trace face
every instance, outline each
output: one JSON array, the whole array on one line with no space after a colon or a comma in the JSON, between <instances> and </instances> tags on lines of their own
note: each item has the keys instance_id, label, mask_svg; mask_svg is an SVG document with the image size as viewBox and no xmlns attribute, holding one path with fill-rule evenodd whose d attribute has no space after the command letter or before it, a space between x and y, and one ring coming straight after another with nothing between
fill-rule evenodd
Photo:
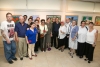
<instances>
[{"instance_id":1,"label":"face","mask_svg":"<svg viewBox=\"0 0 100 67\"><path fill-rule=\"evenodd\" d=\"M73 21L72 24L74 27L76 25L76 21Z\"/></svg>"},{"instance_id":2,"label":"face","mask_svg":"<svg viewBox=\"0 0 100 67\"><path fill-rule=\"evenodd\" d=\"M29 25L32 21L32 19L29 19L28 21Z\"/></svg>"},{"instance_id":3,"label":"face","mask_svg":"<svg viewBox=\"0 0 100 67\"><path fill-rule=\"evenodd\" d=\"M50 22L50 18L46 21Z\"/></svg>"},{"instance_id":4,"label":"face","mask_svg":"<svg viewBox=\"0 0 100 67\"><path fill-rule=\"evenodd\" d=\"M43 21L41 23L43 26L45 22Z\"/></svg>"},{"instance_id":5,"label":"face","mask_svg":"<svg viewBox=\"0 0 100 67\"><path fill-rule=\"evenodd\" d=\"M40 23L37 21L35 21L35 24L38 25Z\"/></svg>"},{"instance_id":6,"label":"face","mask_svg":"<svg viewBox=\"0 0 100 67\"><path fill-rule=\"evenodd\" d=\"M56 22L59 22L59 20L60 19L56 18Z\"/></svg>"},{"instance_id":7,"label":"face","mask_svg":"<svg viewBox=\"0 0 100 67\"><path fill-rule=\"evenodd\" d=\"M89 24L89 28L93 28L94 25L93 24Z\"/></svg>"},{"instance_id":8,"label":"face","mask_svg":"<svg viewBox=\"0 0 100 67\"><path fill-rule=\"evenodd\" d=\"M55 18L53 18L52 21L55 22Z\"/></svg>"},{"instance_id":9,"label":"face","mask_svg":"<svg viewBox=\"0 0 100 67\"><path fill-rule=\"evenodd\" d=\"M67 17L66 22L66 23L70 22L70 21Z\"/></svg>"},{"instance_id":10,"label":"face","mask_svg":"<svg viewBox=\"0 0 100 67\"><path fill-rule=\"evenodd\" d=\"M32 24L31 27L31 28L35 28L36 26L36 24Z\"/></svg>"},{"instance_id":11,"label":"face","mask_svg":"<svg viewBox=\"0 0 100 67\"><path fill-rule=\"evenodd\" d=\"M6 16L7 20L8 21L12 21L12 16L13 15L9 14Z\"/></svg>"},{"instance_id":12,"label":"face","mask_svg":"<svg viewBox=\"0 0 100 67\"><path fill-rule=\"evenodd\" d=\"M27 17L25 15L24 18L26 22Z\"/></svg>"},{"instance_id":13,"label":"face","mask_svg":"<svg viewBox=\"0 0 100 67\"><path fill-rule=\"evenodd\" d=\"M64 22L61 22L62 27L64 24Z\"/></svg>"},{"instance_id":14,"label":"face","mask_svg":"<svg viewBox=\"0 0 100 67\"><path fill-rule=\"evenodd\" d=\"M20 23L24 23L24 18L25 17L21 16L19 18Z\"/></svg>"},{"instance_id":15,"label":"face","mask_svg":"<svg viewBox=\"0 0 100 67\"><path fill-rule=\"evenodd\" d=\"M81 22L83 23L80 25L84 27L86 24L85 22Z\"/></svg>"}]
</instances>

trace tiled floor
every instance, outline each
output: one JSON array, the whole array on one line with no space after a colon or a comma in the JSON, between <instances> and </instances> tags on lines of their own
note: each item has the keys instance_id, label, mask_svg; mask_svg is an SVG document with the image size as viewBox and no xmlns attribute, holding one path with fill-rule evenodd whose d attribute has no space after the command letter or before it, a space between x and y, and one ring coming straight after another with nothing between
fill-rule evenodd
<instances>
[{"instance_id":1,"label":"tiled floor","mask_svg":"<svg viewBox=\"0 0 100 67\"><path fill-rule=\"evenodd\" d=\"M5 59L4 55L3 48L0 48L0 67L100 67L100 44L99 46L100 42L97 42L97 45L95 49L94 56L94 61L93 62L89 64L85 61L84 62L84 58L82 59L78 58L75 54L74 57L75 58L71 58L68 53L69 50L66 49L64 52L60 52L60 51L54 48L53 47L51 51L43 52L40 51L37 53L38 57L33 57L33 60L29 60L28 58L24 58L23 61L20 61L19 57L17 56L19 55L16 55L18 59L18 61L14 61L14 63L12 64L7 63L7 61Z\"/></svg>"}]
</instances>

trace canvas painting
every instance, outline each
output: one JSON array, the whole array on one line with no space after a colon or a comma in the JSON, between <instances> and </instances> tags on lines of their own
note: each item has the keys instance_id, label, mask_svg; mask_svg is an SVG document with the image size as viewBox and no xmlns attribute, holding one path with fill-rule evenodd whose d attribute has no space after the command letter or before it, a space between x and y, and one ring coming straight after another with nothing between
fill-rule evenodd
<instances>
[{"instance_id":1,"label":"canvas painting","mask_svg":"<svg viewBox=\"0 0 100 67\"><path fill-rule=\"evenodd\" d=\"M100 16L96 16L95 19L95 24L96 26L100 26Z\"/></svg>"},{"instance_id":2,"label":"canvas painting","mask_svg":"<svg viewBox=\"0 0 100 67\"><path fill-rule=\"evenodd\" d=\"M89 24L89 22L92 22L92 17L90 16L83 16L82 20L86 22L86 24Z\"/></svg>"},{"instance_id":3,"label":"canvas painting","mask_svg":"<svg viewBox=\"0 0 100 67\"><path fill-rule=\"evenodd\" d=\"M38 15L32 15L33 19L33 21L38 17L40 16Z\"/></svg>"},{"instance_id":4,"label":"canvas painting","mask_svg":"<svg viewBox=\"0 0 100 67\"><path fill-rule=\"evenodd\" d=\"M69 18L70 19L70 23L71 22L74 20L78 22L78 16L76 15L66 15L65 18Z\"/></svg>"},{"instance_id":5,"label":"canvas painting","mask_svg":"<svg viewBox=\"0 0 100 67\"><path fill-rule=\"evenodd\" d=\"M61 22L61 15L48 15L47 14L46 19L49 18L51 18L51 23L52 21L52 19L55 18L59 18L59 22Z\"/></svg>"},{"instance_id":6,"label":"canvas painting","mask_svg":"<svg viewBox=\"0 0 100 67\"><path fill-rule=\"evenodd\" d=\"M15 23L19 22L19 16L21 15L14 15L12 16L13 18L12 19Z\"/></svg>"}]
</instances>

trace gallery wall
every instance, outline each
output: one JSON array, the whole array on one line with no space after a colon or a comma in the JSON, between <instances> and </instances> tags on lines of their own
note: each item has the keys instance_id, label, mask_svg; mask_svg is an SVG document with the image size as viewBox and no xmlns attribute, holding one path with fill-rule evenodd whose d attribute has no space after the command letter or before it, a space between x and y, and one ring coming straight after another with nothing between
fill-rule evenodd
<instances>
[{"instance_id":1,"label":"gallery wall","mask_svg":"<svg viewBox=\"0 0 100 67\"><path fill-rule=\"evenodd\" d=\"M98 7L99 5L99 3L95 3L97 4L90 2L82 2L78 1L62 0L0 0L0 22L4 21L5 19L6 21L6 17L5 16L7 12L10 12L14 15L29 15L27 16L35 15L39 15L41 19L46 19L46 15L61 15L61 20L65 21L63 20L65 20L65 15L78 15L78 24L79 26L83 16L92 16L92 21L95 22L95 18L96 16L100 16L100 8ZM100 34L100 26L95 26L95 27L99 32Z\"/></svg>"}]
</instances>

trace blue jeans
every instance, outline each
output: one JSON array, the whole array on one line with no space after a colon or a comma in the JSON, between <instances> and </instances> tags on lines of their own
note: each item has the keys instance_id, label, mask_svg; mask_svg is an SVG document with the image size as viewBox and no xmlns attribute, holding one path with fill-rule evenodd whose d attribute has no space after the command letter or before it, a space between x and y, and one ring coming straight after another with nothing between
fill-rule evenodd
<instances>
[{"instance_id":1,"label":"blue jeans","mask_svg":"<svg viewBox=\"0 0 100 67\"><path fill-rule=\"evenodd\" d=\"M15 59L16 49L16 44L14 40L13 39L9 45L7 42L8 41L3 41L4 48L4 52L6 60L9 61L11 61L14 57Z\"/></svg>"}]
</instances>

